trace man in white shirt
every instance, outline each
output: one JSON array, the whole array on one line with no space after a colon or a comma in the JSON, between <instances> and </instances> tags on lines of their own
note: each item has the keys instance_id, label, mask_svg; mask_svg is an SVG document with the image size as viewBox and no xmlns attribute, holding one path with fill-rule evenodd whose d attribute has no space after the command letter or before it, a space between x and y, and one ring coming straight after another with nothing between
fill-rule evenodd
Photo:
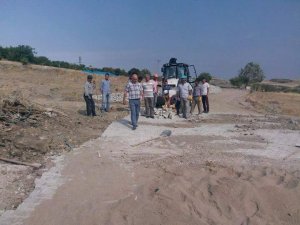
<instances>
[{"instance_id":1,"label":"man in white shirt","mask_svg":"<svg viewBox=\"0 0 300 225\"><path fill-rule=\"evenodd\" d=\"M206 81L206 79L203 79L202 82L202 89L201 87L202 91L201 89L202 98L203 110L204 113L208 113L209 111L209 102L208 98L209 90L209 85Z\"/></svg>"},{"instance_id":2,"label":"man in white shirt","mask_svg":"<svg viewBox=\"0 0 300 225\"><path fill-rule=\"evenodd\" d=\"M154 84L152 80L150 80L150 75L147 74L145 78L145 82L142 83L144 98L146 113L146 117L149 118L149 117L154 118Z\"/></svg>"},{"instance_id":3,"label":"man in white shirt","mask_svg":"<svg viewBox=\"0 0 300 225\"><path fill-rule=\"evenodd\" d=\"M87 78L87 80L84 86L84 99L86 103L86 106L87 116L96 116L95 109L95 104L92 96L95 88L95 84L94 82L92 83L93 76L92 75L88 75Z\"/></svg>"},{"instance_id":4,"label":"man in white shirt","mask_svg":"<svg viewBox=\"0 0 300 225\"><path fill-rule=\"evenodd\" d=\"M181 80L181 81L178 86L177 98L178 97L180 97L180 103L183 115L183 118L187 119L189 115L188 114L190 111L190 102L188 98L192 93L192 87L187 81L186 77L182 77Z\"/></svg>"}]
</instances>

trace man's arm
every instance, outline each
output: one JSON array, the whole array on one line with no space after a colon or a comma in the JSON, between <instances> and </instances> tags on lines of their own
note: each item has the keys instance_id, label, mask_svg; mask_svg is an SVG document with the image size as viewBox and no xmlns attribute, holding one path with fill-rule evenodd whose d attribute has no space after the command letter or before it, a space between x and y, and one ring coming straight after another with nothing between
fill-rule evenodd
<instances>
[{"instance_id":1,"label":"man's arm","mask_svg":"<svg viewBox=\"0 0 300 225\"><path fill-rule=\"evenodd\" d=\"M125 106L126 103L127 91L125 89L123 97L123 103Z\"/></svg>"},{"instance_id":2,"label":"man's arm","mask_svg":"<svg viewBox=\"0 0 300 225\"><path fill-rule=\"evenodd\" d=\"M189 90L188 88L189 94L190 95L192 95L192 91L193 91L192 87L189 83Z\"/></svg>"},{"instance_id":3,"label":"man's arm","mask_svg":"<svg viewBox=\"0 0 300 225\"><path fill-rule=\"evenodd\" d=\"M142 85L140 85L140 93L142 100L144 97L144 89Z\"/></svg>"},{"instance_id":4,"label":"man's arm","mask_svg":"<svg viewBox=\"0 0 300 225\"><path fill-rule=\"evenodd\" d=\"M207 84L207 96L209 93L209 88L210 88L209 84Z\"/></svg>"},{"instance_id":5,"label":"man's arm","mask_svg":"<svg viewBox=\"0 0 300 225\"><path fill-rule=\"evenodd\" d=\"M103 81L102 79L99 89L100 89L100 93L103 94Z\"/></svg>"},{"instance_id":6,"label":"man's arm","mask_svg":"<svg viewBox=\"0 0 300 225\"><path fill-rule=\"evenodd\" d=\"M84 88L84 95L88 97L89 95L89 90L88 83L85 83Z\"/></svg>"},{"instance_id":7,"label":"man's arm","mask_svg":"<svg viewBox=\"0 0 300 225\"><path fill-rule=\"evenodd\" d=\"M129 89L128 84L127 84L124 91L123 100L123 104L125 105L126 104L126 100Z\"/></svg>"}]
</instances>

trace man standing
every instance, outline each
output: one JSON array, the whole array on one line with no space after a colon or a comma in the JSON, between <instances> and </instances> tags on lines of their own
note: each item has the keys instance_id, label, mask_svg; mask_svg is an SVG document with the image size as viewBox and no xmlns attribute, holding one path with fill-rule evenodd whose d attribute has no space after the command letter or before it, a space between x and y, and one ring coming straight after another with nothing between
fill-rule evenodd
<instances>
[{"instance_id":1,"label":"man standing","mask_svg":"<svg viewBox=\"0 0 300 225\"><path fill-rule=\"evenodd\" d=\"M208 98L209 90L209 85L206 81L206 79L203 79L202 82L202 88L201 92L202 96L202 101L204 113L208 113L209 111L209 102Z\"/></svg>"},{"instance_id":2,"label":"man standing","mask_svg":"<svg viewBox=\"0 0 300 225\"><path fill-rule=\"evenodd\" d=\"M106 110L104 111L109 112L110 108L110 95L111 91L110 90L110 86L109 73L106 73L105 75L105 79L101 81L100 88L100 92L102 95L102 105L101 110Z\"/></svg>"},{"instance_id":3,"label":"man standing","mask_svg":"<svg viewBox=\"0 0 300 225\"><path fill-rule=\"evenodd\" d=\"M96 116L95 109L95 105L94 101L92 97L94 89L95 89L94 85L96 84L92 83L93 76L92 75L88 75L87 78L87 80L84 86L84 99L86 103L86 106L87 116Z\"/></svg>"},{"instance_id":4,"label":"man standing","mask_svg":"<svg viewBox=\"0 0 300 225\"><path fill-rule=\"evenodd\" d=\"M162 83L162 91L165 101L165 103L169 109L170 105L170 99L171 101L170 97L169 92L170 94L171 87L168 83L168 80L166 79L164 79Z\"/></svg>"},{"instance_id":5,"label":"man standing","mask_svg":"<svg viewBox=\"0 0 300 225\"><path fill-rule=\"evenodd\" d=\"M132 129L134 130L137 128L139 116L140 108L140 100L143 96L143 89L141 84L139 83L138 82L138 78L137 74L134 73L131 78L131 81L129 81L125 88L123 100L123 104L125 105L126 103L126 98L128 93L129 105L131 112L131 119Z\"/></svg>"},{"instance_id":6,"label":"man standing","mask_svg":"<svg viewBox=\"0 0 300 225\"><path fill-rule=\"evenodd\" d=\"M178 88L177 97L180 97L181 102L180 103L182 109L183 117L183 118L187 119L189 115L188 114L190 111L190 102L188 98L192 93L192 87L188 82L187 84L187 80L185 76L183 76L182 75L180 85L179 83Z\"/></svg>"},{"instance_id":7,"label":"man standing","mask_svg":"<svg viewBox=\"0 0 300 225\"><path fill-rule=\"evenodd\" d=\"M142 85L143 89L144 101L145 101L146 117L149 118L149 117L154 118L154 106L153 108L154 100L154 85L152 81L151 79L150 81L150 76L148 73L145 78L145 82Z\"/></svg>"},{"instance_id":8,"label":"man standing","mask_svg":"<svg viewBox=\"0 0 300 225\"><path fill-rule=\"evenodd\" d=\"M198 114L202 113L201 112L201 86L199 85L199 81L197 80L196 79L195 84L193 91L193 95L192 106L191 112L192 114L196 105L197 105L198 110Z\"/></svg>"},{"instance_id":9,"label":"man standing","mask_svg":"<svg viewBox=\"0 0 300 225\"><path fill-rule=\"evenodd\" d=\"M158 74L154 74L153 78L154 90L154 94L153 92L154 98L154 107L156 107L158 92Z\"/></svg>"}]
</instances>

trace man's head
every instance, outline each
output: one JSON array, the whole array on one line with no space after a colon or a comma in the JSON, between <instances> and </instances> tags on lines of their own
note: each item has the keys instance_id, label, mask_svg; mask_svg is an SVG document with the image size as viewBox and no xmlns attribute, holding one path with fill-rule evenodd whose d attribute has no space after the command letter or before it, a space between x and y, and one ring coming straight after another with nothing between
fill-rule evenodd
<instances>
[{"instance_id":1,"label":"man's head","mask_svg":"<svg viewBox=\"0 0 300 225\"><path fill-rule=\"evenodd\" d=\"M148 82L150 79L150 75L148 73L145 77L146 82Z\"/></svg>"},{"instance_id":2,"label":"man's head","mask_svg":"<svg viewBox=\"0 0 300 225\"><path fill-rule=\"evenodd\" d=\"M199 83L199 81L197 80L195 80L195 85L196 87Z\"/></svg>"},{"instance_id":3,"label":"man's head","mask_svg":"<svg viewBox=\"0 0 300 225\"><path fill-rule=\"evenodd\" d=\"M153 79L154 80L156 81L158 78L158 74L154 74Z\"/></svg>"},{"instance_id":4,"label":"man's head","mask_svg":"<svg viewBox=\"0 0 300 225\"><path fill-rule=\"evenodd\" d=\"M204 79L203 78L202 83L205 83L206 81L206 79Z\"/></svg>"},{"instance_id":5,"label":"man's head","mask_svg":"<svg viewBox=\"0 0 300 225\"><path fill-rule=\"evenodd\" d=\"M92 75L88 75L87 77L87 81L90 82L92 81L93 77Z\"/></svg>"},{"instance_id":6,"label":"man's head","mask_svg":"<svg viewBox=\"0 0 300 225\"><path fill-rule=\"evenodd\" d=\"M187 81L188 80L184 77L182 78L181 79L181 83L186 83Z\"/></svg>"},{"instance_id":7,"label":"man's head","mask_svg":"<svg viewBox=\"0 0 300 225\"><path fill-rule=\"evenodd\" d=\"M134 73L135 74L132 74L131 78L131 82L134 83L136 83L138 80L138 75Z\"/></svg>"},{"instance_id":8,"label":"man's head","mask_svg":"<svg viewBox=\"0 0 300 225\"><path fill-rule=\"evenodd\" d=\"M143 79L143 76L139 75L141 76L138 76L138 82L141 83Z\"/></svg>"},{"instance_id":9,"label":"man's head","mask_svg":"<svg viewBox=\"0 0 300 225\"><path fill-rule=\"evenodd\" d=\"M105 80L108 80L109 78L109 73L106 73L105 76Z\"/></svg>"}]
</instances>

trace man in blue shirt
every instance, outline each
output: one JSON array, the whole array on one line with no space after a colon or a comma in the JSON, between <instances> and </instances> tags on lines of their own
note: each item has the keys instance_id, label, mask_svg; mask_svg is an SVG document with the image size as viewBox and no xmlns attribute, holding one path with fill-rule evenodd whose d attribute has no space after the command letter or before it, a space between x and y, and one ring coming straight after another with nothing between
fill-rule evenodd
<instances>
[{"instance_id":1,"label":"man in blue shirt","mask_svg":"<svg viewBox=\"0 0 300 225\"><path fill-rule=\"evenodd\" d=\"M107 72L105 75L105 79L101 81L100 88L100 92L102 95L102 105L101 110L103 110L107 112L109 112L110 108L110 93L111 95L110 84L109 75Z\"/></svg>"}]
</instances>

